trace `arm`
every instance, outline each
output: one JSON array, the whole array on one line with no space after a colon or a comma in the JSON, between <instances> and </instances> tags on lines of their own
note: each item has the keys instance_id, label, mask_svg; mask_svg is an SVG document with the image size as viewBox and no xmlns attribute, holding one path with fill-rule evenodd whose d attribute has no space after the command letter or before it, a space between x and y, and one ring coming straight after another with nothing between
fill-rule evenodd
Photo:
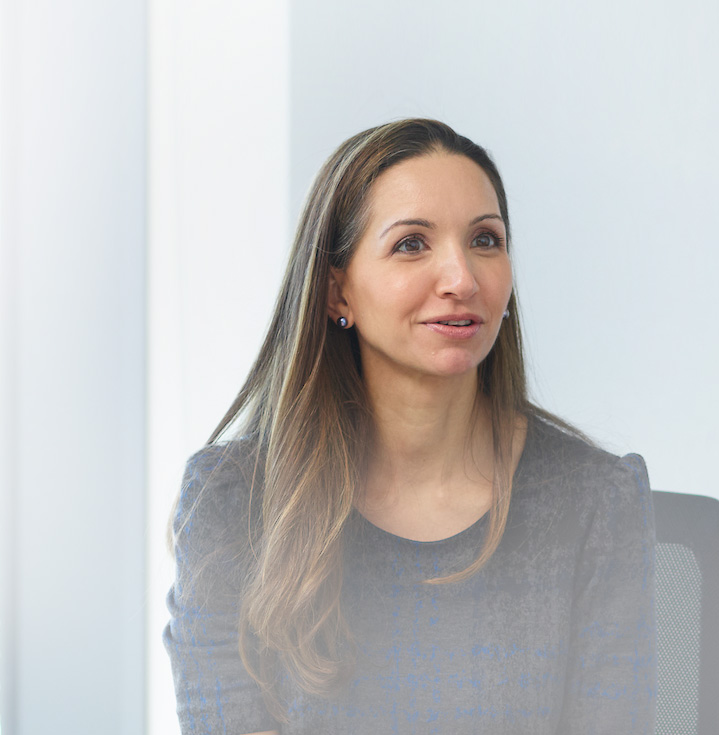
<instances>
[{"instance_id":1,"label":"arm","mask_svg":"<svg viewBox=\"0 0 719 735\"><path fill-rule=\"evenodd\" d=\"M183 735L190 734L276 732L277 723L267 714L258 685L243 668L238 649L238 623L243 571L241 562L247 542L247 506L239 465L220 447L210 447L195 455L188 463L173 523L176 563L176 580L166 599L171 618L163 634L163 641L171 659L177 702L177 710Z\"/></svg>"},{"instance_id":2,"label":"arm","mask_svg":"<svg viewBox=\"0 0 719 735\"><path fill-rule=\"evenodd\" d=\"M618 462L594 508L577 568L572 613L572 629L563 708L559 734L607 735L616 733L654 735L656 672L654 613L654 523L650 489L643 460L636 455L629 455Z\"/></svg>"}]
</instances>

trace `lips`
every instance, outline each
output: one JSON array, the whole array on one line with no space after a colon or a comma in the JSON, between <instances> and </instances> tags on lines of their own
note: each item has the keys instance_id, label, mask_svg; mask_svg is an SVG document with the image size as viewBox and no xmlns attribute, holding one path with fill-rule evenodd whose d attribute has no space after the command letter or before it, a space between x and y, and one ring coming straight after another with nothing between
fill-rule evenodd
<instances>
[{"instance_id":1,"label":"lips","mask_svg":"<svg viewBox=\"0 0 719 735\"><path fill-rule=\"evenodd\" d=\"M469 339L478 333L484 321L477 314L464 313L462 314L442 315L436 318L422 322L426 327L436 334L450 339L459 340Z\"/></svg>"},{"instance_id":2,"label":"lips","mask_svg":"<svg viewBox=\"0 0 719 735\"><path fill-rule=\"evenodd\" d=\"M440 315L424 321L425 324L440 324L452 326L465 327L474 324L480 324L484 322L479 316L473 313L459 313L457 314L450 314Z\"/></svg>"}]
</instances>

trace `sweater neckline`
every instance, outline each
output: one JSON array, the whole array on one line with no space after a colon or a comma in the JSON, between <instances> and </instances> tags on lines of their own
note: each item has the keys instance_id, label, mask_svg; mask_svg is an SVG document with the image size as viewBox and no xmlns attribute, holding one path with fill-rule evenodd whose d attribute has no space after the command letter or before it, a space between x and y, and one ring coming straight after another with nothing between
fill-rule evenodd
<instances>
[{"instance_id":1,"label":"sweater neckline","mask_svg":"<svg viewBox=\"0 0 719 735\"><path fill-rule=\"evenodd\" d=\"M396 543L417 547L430 548L455 543L482 531L484 526L488 521L489 511L486 512L470 525L454 534L444 538L427 541L417 540L395 534L379 527L366 518L360 511L353 507L351 513L351 519L355 527L359 527L363 533L370 533L378 539L392 540ZM521 483L521 479L523 474L522 470L531 451L531 446L534 442L535 425L536 421L530 414L527 418L527 431L523 448L512 478L512 487L513 493Z\"/></svg>"}]
</instances>

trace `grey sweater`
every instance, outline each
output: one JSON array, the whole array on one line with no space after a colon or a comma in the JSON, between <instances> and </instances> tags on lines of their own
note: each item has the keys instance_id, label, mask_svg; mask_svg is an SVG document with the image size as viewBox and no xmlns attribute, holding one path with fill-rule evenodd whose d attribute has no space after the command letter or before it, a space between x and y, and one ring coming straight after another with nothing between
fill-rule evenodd
<instances>
[{"instance_id":1,"label":"grey sweater","mask_svg":"<svg viewBox=\"0 0 719 735\"><path fill-rule=\"evenodd\" d=\"M237 625L243 574L242 565L248 517L247 484L242 442L202 450L189 461L175 521L178 536L176 581L167 598L171 619L163 634L172 663L182 732L239 734L271 729L288 733L364 734L405 733L622 734L654 732L655 666L654 613L654 528L650 492L644 462L636 454L620 458L591 447L534 418L516 474L507 529L498 550L483 569L465 582L428 586L423 580L465 568L477 555L487 529L486 517L453 537L434 542L416 542L387 533L354 513L346 532L342 605L358 647L356 670L349 686L330 700L306 695L286 676L283 684L289 722L280 726L266 712L259 689L244 670L238 654Z\"/></svg>"}]
</instances>

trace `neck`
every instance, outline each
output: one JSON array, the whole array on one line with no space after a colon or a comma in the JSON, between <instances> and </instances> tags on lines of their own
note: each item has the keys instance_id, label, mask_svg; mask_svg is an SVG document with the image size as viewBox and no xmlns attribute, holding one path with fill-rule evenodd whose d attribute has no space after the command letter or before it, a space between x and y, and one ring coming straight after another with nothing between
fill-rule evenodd
<instances>
[{"instance_id":1,"label":"neck","mask_svg":"<svg viewBox=\"0 0 719 735\"><path fill-rule=\"evenodd\" d=\"M400 492L403 487L411 487L416 494L426 487L428 492L443 492L443 488L451 486L458 475L491 476L493 462L491 421L487 408L481 404L476 412L477 374L473 373L449 378L438 378L431 376L408 376L403 380L383 380L365 376L368 393L375 420L376 433L369 469L369 493L375 487L392 488Z\"/></svg>"}]
</instances>

